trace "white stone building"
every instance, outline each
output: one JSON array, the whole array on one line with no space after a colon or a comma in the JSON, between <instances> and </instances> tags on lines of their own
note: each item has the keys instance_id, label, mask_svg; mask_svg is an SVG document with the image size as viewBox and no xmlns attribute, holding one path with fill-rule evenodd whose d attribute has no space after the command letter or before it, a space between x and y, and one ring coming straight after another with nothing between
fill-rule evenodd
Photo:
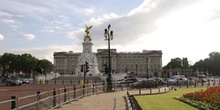
<instances>
[{"instance_id":1,"label":"white stone building","mask_svg":"<svg viewBox=\"0 0 220 110\"><path fill-rule=\"evenodd\" d=\"M141 75L152 76L156 75L161 76L162 68L162 51L160 50L144 50L141 52L119 52L118 53L116 49L111 49L111 65L112 73L115 74L119 73L123 73L127 71L132 72L137 75ZM72 51L68 52L54 52L54 70L57 72L65 74L74 74L77 67L78 61L78 57L79 57L81 53L75 53ZM97 53L93 53L95 54L97 58L98 68L100 72L104 73L104 65L109 63L108 62L108 50L106 49L99 49L98 48Z\"/></svg>"}]
</instances>

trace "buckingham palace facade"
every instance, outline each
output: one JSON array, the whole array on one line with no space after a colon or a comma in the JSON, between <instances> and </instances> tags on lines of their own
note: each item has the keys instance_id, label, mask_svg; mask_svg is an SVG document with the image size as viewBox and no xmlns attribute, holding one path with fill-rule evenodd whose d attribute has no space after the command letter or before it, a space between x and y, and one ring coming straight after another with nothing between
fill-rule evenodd
<instances>
[{"instance_id":1,"label":"buckingham palace facade","mask_svg":"<svg viewBox=\"0 0 220 110\"><path fill-rule=\"evenodd\" d=\"M118 53L116 49L111 49L110 53L111 59L111 65L112 73L119 73L132 72L137 75L145 75L151 77L149 76L156 75L161 76L162 66L162 51L160 50L144 50L141 52L119 52ZM78 57L79 57L81 53L75 53L72 51L68 52L54 52L54 70L57 72L65 74L74 74L76 68L78 63ZM98 64L98 68L100 72L104 73L105 66L104 65L108 64L108 49L99 49L98 48L97 53L93 53L96 55Z\"/></svg>"}]
</instances>

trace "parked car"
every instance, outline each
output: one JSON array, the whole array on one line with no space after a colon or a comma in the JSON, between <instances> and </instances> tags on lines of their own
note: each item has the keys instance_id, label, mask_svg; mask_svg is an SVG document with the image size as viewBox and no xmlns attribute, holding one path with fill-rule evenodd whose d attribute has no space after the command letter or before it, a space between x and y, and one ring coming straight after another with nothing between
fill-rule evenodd
<instances>
[{"instance_id":1,"label":"parked car","mask_svg":"<svg viewBox=\"0 0 220 110\"><path fill-rule=\"evenodd\" d=\"M167 82L161 78L159 77L150 77L152 78L148 78L156 81L157 81L158 85L163 85L167 84Z\"/></svg>"},{"instance_id":2,"label":"parked car","mask_svg":"<svg viewBox=\"0 0 220 110\"><path fill-rule=\"evenodd\" d=\"M186 76L181 75L178 75L174 76L169 79L168 78L168 83L171 85L182 85L187 83L187 78L184 77Z\"/></svg>"},{"instance_id":3,"label":"parked car","mask_svg":"<svg viewBox=\"0 0 220 110\"><path fill-rule=\"evenodd\" d=\"M135 78L127 78L122 80L121 80L120 84L128 84L133 83L139 81Z\"/></svg>"},{"instance_id":4,"label":"parked car","mask_svg":"<svg viewBox=\"0 0 220 110\"><path fill-rule=\"evenodd\" d=\"M12 76L7 79L6 80L6 85L8 86L11 85L9 86L17 85L21 85L22 84L22 80L18 77L14 76Z\"/></svg>"},{"instance_id":5,"label":"parked car","mask_svg":"<svg viewBox=\"0 0 220 110\"><path fill-rule=\"evenodd\" d=\"M22 82L22 83L26 84L30 84L28 83L30 82L28 78L20 78Z\"/></svg>"},{"instance_id":6,"label":"parked car","mask_svg":"<svg viewBox=\"0 0 220 110\"><path fill-rule=\"evenodd\" d=\"M140 79L142 80L138 80L138 81L133 83L132 86L134 88L149 88L156 87L156 80L150 79Z\"/></svg>"},{"instance_id":7,"label":"parked car","mask_svg":"<svg viewBox=\"0 0 220 110\"><path fill-rule=\"evenodd\" d=\"M193 77L189 77L188 80L188 85L192 86L193 85L195 84L195 81Z\"/></svg>"},{"instance_id":8,"label":"parked car","mask_svg":"<svg viewBox=\"0 0 220 110\"><path fill-rule=\"evenodd\" d=\"M198 75L196 79L196 82L200 83L208 81L207 80L205 75Z\"/></svg>"}]
</instances>

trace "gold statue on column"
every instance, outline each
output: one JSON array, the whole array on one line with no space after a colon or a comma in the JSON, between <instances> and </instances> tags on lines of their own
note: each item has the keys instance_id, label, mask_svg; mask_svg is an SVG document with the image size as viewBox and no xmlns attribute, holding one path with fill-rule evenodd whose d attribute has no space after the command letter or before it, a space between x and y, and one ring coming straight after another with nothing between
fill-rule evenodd
<instances>
[{"instance_id":1,"label":"gold statue on column","mask_svg":"<svg viewBox=\"0 0 220 110\"><path fill-rule=\"evenodd\" d=\"M88 41L87 40L91 41L91 38L89 32L90 34L90 30L92 27L92 25L90 26L85 25L86 29L85 30L86 34L84 38L84 41Z\"/></svg>"}]
</instances>

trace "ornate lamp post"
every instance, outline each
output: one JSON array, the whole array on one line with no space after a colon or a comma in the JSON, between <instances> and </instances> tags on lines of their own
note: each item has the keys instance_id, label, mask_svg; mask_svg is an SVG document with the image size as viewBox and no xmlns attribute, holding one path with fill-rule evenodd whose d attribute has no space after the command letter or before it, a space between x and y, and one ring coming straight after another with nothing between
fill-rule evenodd
<instances>
[{"instance_id":1,"label":"ornate lamp post","mask_svg":"<svg viewBox=\"0 0 220 110\"><path fill-rule=\"evenodd\" d=\"M104 36L106 41L107 39L108 43L108 61L109 59L108 64L109 62L108 67L109 65L108 70L108 76L106 80L107 80L107 91L111 91L112 90L112 86L111 73L111 63L110 48L110 40L113 40L113 32L114 31L110 30L111 26L109 23L108 28L105 28L104 31Z\"/></svg>"}]
</instances>

